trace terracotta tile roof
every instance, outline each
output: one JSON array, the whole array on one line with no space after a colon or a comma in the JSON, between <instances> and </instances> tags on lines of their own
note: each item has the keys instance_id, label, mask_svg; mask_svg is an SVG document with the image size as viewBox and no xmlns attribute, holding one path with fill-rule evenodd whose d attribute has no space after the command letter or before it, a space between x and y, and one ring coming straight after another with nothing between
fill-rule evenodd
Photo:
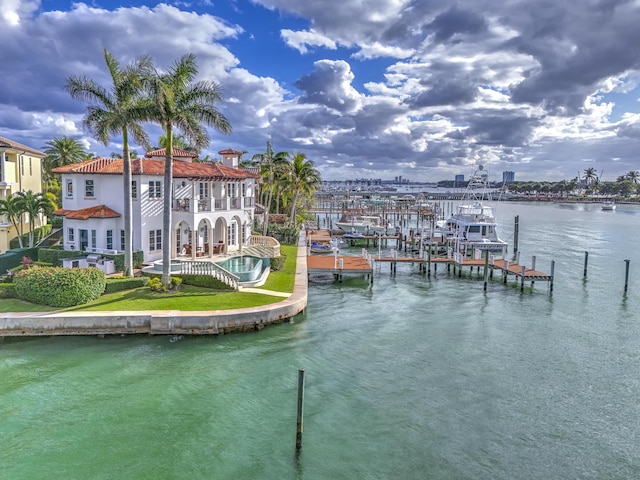
<instances>
[{"instance_id":1,"label":"terracotta tile roof","mask_svg":"<svg viewBox=\"0 0 640 480\"><path fill-rule=\"evenodd\" d=\"M181 149L173 148L173 154L174 158L177 157L187 157L196 158L198 155L194 152ZM166 157L166 148L161 148L163 149L159 149L147 152L144 156L148 158L151 157Z\"/></svg>"},{"instance_id":2,"label":"terracotta tile roof","mask_svg":"<svg viewBox=\"0 0 640 480\"><path fill-rule=\"evenodd\" d=\"M230 148L228 149L219 151L218 153L221 155L241 155L244 153Z\"/></svg>"},{"instance_id":3,"label":"terracotta tile roof","mask_svg":"<svg viewBox=\"0 0 640 480\"><path fill-rule=\"evenodd\" d=\"M250 178L260 178L260 176L244 169L231 167L215 162L192 163L184 162L173 162L173 178L179 178L226 181L239 180ZM53 173L80 174L88 173L93 174L104 174L121 175L123 171L123 159L97 158L78 163L63 166L53 169ZM164 176L165 161L139 158L132 160L132 175Z\"/></svg>"},{"instance_id":4,"label":"terracotta tile roof","mask_svg":"<svg viewBox=\"0 0 640 480\"><path fill-rule=\"evenodd\" d=\"M27 152L34 156L44 157L47 155L40 151L35 149L11 140L5 137L0 136L0 148L5 148L23 151Z\"/></svg>"},{"instance_id":5,"label":"terracotta tile roof","mask_svg":"<svg viewBox=\"0 0 640 480\"><path fill-rule=\"evenodd\" d=\"M121 214L104 205L96 206L78 210L58 209L54 211L54 215L63 216L68 219L79 220L86 220L90 218L102 219L109 218L119 218Z\"/></svg>"}]
</instances>

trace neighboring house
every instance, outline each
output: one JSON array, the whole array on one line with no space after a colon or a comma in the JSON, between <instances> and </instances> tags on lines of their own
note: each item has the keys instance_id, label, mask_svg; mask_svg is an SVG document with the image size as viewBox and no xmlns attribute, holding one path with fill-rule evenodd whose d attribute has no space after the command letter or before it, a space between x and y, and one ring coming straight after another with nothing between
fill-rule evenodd
<instances>
[{"instance_id":1,"label":"neighboring house","mask_svg":"<svg viewBox=\"0 0 640 480\"><path fill-rule=\"evenodd\" d=\"M172 197L171 257L209 257L217 253L239 250L249 242L254 216L256 182L259 176L238 167L238 159L242 153L232 150L219 151L223 162L193 163L193 153L174 149L173 176L173 191L163 192L165 157L165 149L148 152L145 158L132 159L133 250L143 250L145 263L162 259L162 248L165 241L162 237L164 196L168 194ZM124 249L124 224L123 159L98 158L54 169L62 178L63 207L54 213L63 217L64 249L97 253L122 253Z\"/></svg>"},{"instance_id":2,"label":"neighboring house","mask_svg":"<svg viewBox=\"0 0 640 480\"><path fill-rule=\"evenodd\" d=\"M42 193L42 161L46 154L35 149L0 136L0 199L5 199L10 195L22 191L26 192L30 190L34 193ZM19 234L7 219L0 215L0 254L10 249L9 242ZM28 216L24 214L21 228L23 235L29 232ZM36 228L46 224L46 217L42 216L35 222Z\"/></svg>"}]
</instances>

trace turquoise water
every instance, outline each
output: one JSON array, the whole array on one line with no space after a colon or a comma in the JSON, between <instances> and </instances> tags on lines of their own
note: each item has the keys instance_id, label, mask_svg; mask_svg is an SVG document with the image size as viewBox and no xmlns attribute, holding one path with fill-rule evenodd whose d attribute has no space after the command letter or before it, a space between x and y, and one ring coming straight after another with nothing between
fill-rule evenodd
<instances>
[{"instance_id":1,"label":"turquoise water","mask_svg":"<svg viewBox=\"0 0 640 480\"><path fill-rule=\"evenodd\" d=\"M239 282L251 282L257 280L260 276L263 270L263 266L264 260L258 257L250 256L237 256L215 263L229 272L234 274L239 277Z\"/></svg>"},{"instance_id":2,"label":"turquoise water","mask_svg":"<svg viewBox=\"0 0 640 480\"><path fill-rule=\"evenodd\" d=\"M395 278L383 266L371 286L361 278L310 285L308 309L291 324L273 326L254 334L213 337L145 337L8 339L0 343L0 478L5 479L535 479L631 479L640 477L640 313L640 257L636 248L640 232L640 207L620 205L615 212L603 212L596 206L499 204L500 235L511 241L514 215L520 215L521 264L536 254L538 270L547 271L552 258L556 263L554 295L548 296L546 281L520 292L514 283L491 282L486 293L477 275L454 278L443 269L429 279L407 266L399 266ZM306 369L304 438L300 455L295 454L297 368ZM631 259L628 293L624 295L625 259ZM590 252L588 278L582 279L585 249Z\"/></svg>"}]
</instances>

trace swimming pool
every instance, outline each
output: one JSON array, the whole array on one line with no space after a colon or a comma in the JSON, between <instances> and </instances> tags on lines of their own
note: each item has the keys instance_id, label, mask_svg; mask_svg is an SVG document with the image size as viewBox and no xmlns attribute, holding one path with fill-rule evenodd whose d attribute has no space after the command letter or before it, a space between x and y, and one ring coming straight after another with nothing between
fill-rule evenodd
<instances>
[{"instance_id":1,"label":"swimming pool","mask_svg":"<svg viewBox=\"0 0 640 480\"><path fill-rule=\"evenodd\" d=\"M263 271L269 264L268 259L252 256L239 256L229 258L220 262L216 262L217 265L231 273L239 277L239 282L252 282L258 279L261 275Z\"/></svg>"},{"instance_id":2,"label":"swimming pool","mask_svg":"<svg viewBox=\"0 0 640 480\"><path fill-rule=\"evenodd\" d=\"M176 259L172 259L171 261L170 259L170 273L180 273L182 268L182 263L181 261ZM158 261L153 262L153 270L158 271L163 271L163 264L162 260L158 260Z\"/></svg>"}]
</instances>

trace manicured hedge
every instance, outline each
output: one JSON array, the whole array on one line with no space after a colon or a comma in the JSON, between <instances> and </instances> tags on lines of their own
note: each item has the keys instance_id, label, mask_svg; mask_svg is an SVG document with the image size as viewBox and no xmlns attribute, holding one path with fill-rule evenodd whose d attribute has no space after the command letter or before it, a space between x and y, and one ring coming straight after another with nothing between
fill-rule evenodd
<instances>
[{"instance_id":1,"label":"manicured hedge","mask_svg":"<svg viewBox=\"0 0 640 480\"><path fill-rule=\"evenodd\" d=\"M210 275L182 274L173 274L172 277L177 277L182 279L182 284L203 287L218 290L233 291L233 288ZM143 272L143 275L152 278L161 278L161 274L157 274L148 272Z\"/></svg>"},{"instance_id":2,"label":"manicured hedge","mask_svg":"<svg viewBox=\"0 0 640 480\"><path fill-rule=\"evenodd\" d=\"M110 293L118 291L127 290L136 288L141 287L146 285L149 279L145 277L124 277L122 278L107 278L104 293Z\"/></svg>"},{"instance_id":3,"label":"manicured hedge","mask_svg":"<svg viewBox=\"0 0 640 480\"><path fill-rule=\"evenodd\" d=\"M281 255L278 257L269 258L270 262L271 271L278 271L282 269L286 261L286 255Z\"/></svg>"},{"instance_id":4,"label":"manicured hedge","mask_svg":"<svg viewBox=\"0 0 640 480\"><path fill-rule=\"evenodd\" d=\"M0 298L17 298L17 297L13 283L0 283Z\"/></svg>"},{"instance_id":5,"label":"manicured hedge","mask_svg":"<svg viewBox=\"0 0 640 480\"><path fill-rule=\"evenodd\" d=\"M55 266L61 266L62 264L61 260L65 258L77 257L82 255L80 252L67 250L63 250L56 248L40 248L37 253L37 260L41 262L46 262L51 264Z\"/></svg>"},{"instance_id":6,"label":"manicured hedge","mask_svg":"<svg viewBox=\"0 0 640 480\"><path fill-rule=\"evenodd\" d=\"M48 305L56 307L65 307L84 304L98 298L105 290L106 278L104 272L95 268L78 268L70 269L58 267L33 267L21 271L14 276L13 283L18 298L34 303Z\"/></svg>"}]
</instances>

